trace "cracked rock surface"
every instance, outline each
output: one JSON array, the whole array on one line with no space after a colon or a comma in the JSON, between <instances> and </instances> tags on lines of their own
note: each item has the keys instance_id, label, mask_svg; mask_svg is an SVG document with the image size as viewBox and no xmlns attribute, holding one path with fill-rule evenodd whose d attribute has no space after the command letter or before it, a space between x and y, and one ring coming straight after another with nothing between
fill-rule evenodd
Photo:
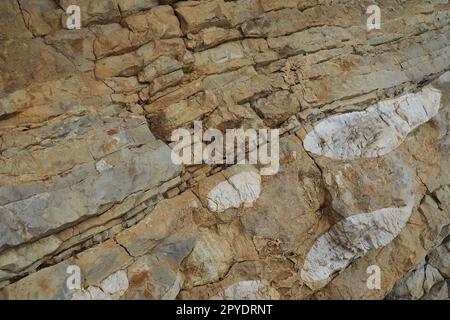
<instances>
[{"instance_id":1,"label":"cracked rock surface","mask_svg":"<svg viewBox=\"0 0 450 320\"><path fill-rule=\"evenodd\" d=\"M423 299L450 299L450 6L447 0L377 1L382 13L382 29L367 31L366 10L372 1L267 0L201 1L117 0L4 0L0 2L0 299ZM264 175L258 165L175 165L171 160L171 132L179 128L192 129L193 121L202 121L204 129L279 129L280 168L276 175ZM82 29L68 30L65 26L67 6L78 5L81 10ZM376 265L381 272L380 288L367 287L368 268ZM80 270L80 286L74 289L66 284L74 265Z\"/></svg>"}]
</instances>

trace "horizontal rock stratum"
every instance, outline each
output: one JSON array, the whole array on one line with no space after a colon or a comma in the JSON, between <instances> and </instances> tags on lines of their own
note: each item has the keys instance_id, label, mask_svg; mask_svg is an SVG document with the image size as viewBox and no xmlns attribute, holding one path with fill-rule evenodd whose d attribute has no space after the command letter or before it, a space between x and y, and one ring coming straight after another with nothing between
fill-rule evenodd
<instances>
[{"instance_id":1,"label":"horizontal rock stratum","mask_svg":"<svg viewBox=\"0 0 450 320\"><path fill-rule=\"evenodd\" d=\"M2 0L0 4L0 299L449 299L450 274L450 4L443 0L377 1L381 14L381 29L367 30L367 9L374 1L265 0L203 1L118 0ZM192 130L194 121L202 121L204 129L279 129L280 166L277 175L261 175L261 166L249 164L173 164L171 133L180 128ZM81 28L69 30L66 24L68 5L80 7ZM370 287L371 270L378 270L382 277L377 288ZM79 274L79 286L70 286L72 277Z\"/></svg>"}]
</instances>

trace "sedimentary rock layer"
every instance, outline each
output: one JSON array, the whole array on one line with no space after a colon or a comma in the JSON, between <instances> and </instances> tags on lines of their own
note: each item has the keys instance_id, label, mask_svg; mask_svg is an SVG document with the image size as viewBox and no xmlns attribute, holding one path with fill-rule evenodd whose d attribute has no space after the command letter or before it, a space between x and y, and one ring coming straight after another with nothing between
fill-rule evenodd
<instances>
[{"instance_id":1,"label":"sedimentary rock layer","mask_svg":"<svg viewBox=\"0 0 450 320\"><path fill-rule=\"evenodd\" d=\"M199 1L115 0L4 0L0 2L0 299L319 299L448 298L448 237L450 233L450 9L448 1L377 1L381 11L381 30L367 30L367 8L373 1L267 0ZM193 121L202 121L204 128L279 129L280 165L277 175L265 176L260 165L175 165L171 160L171 131L180 128L193 130ZM67 30L66 24L68 5L80 6L81 29ZM368 268L375 265L382 271L380 288L372 290L367 286ZM80 287L67 283L79 271Z\"/></svg>"}]
</instances>

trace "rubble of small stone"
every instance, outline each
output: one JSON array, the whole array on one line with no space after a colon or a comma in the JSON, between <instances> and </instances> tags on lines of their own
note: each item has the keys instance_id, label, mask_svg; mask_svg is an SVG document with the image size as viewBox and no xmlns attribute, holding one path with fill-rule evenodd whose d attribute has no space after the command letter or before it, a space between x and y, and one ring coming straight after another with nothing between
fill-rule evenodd
<instances>
[{"instance_id":1,"label":"rubble of small stone","mask_svg":"<svg viewBox=\"0 0 450 320\"><path fill-rule=\"evenodd\" d=\"M0 4L0 299L450 299L450 4L444 0L377 1L382 13L382 29L366 31L366 10L372 1L271 0L199 1L145 0L2 0ZM267 128L280 130L280 169L276 175L264 176L255 165L175 165L171 160L171 132L178 128L190 128L197 119L209 128ZM81 7L82 29L70 31L63 26L68 4ZM381 270L381 286L373 290L367 286L368 267L375 265ZM69 266L77 266L82 274L81 288L72 289L67 284Z\"/></svg>"}]
</instances>

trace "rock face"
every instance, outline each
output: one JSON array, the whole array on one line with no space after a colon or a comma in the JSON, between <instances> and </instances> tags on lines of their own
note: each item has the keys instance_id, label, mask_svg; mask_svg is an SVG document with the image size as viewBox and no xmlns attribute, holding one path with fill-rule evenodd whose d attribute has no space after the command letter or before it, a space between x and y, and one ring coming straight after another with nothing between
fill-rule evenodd
<instances>
[{"instance_id":1,"label":"rock face","mask_svg":"<svg viewBox=\"0 0 450 320\"><path fill-rule=\"evenodd\" d=\"M374 212L358 214L352 216L338 222L325 234L320 237L312 247L307 255L301 272L301 276L304 281L310 288L315 289L325 286L330 279L331 275L347 267L351 262L367 253L368 251L382 247L390 243L400 232L404 227L409 219L412 209L412 205L400 208L386 208L378 210Z\"/></svg>"},{"instance_id":2,"label":"rock face","mask_svg":"<svg viewBox=\"0 0 450 320\"><path fill-rule=\"evenodd\" d=\"M347 113L330 117L319 123L315 127L304 139L304 145L306 150L317 155L322 155L330 158L342 160L348 159L380 157L389 153L400 146L409 133L419 126L437 115L440 106L441 92L432 88L426 88L416 94L407 94L395 99L381 101L377 105L369 107L364 111Z\"/></svg>"},{"instance_id":3,"label":"rock face","mask_svg":"<svg viewBox=\"0 0 450 320\"><path fill-rule=\"evenodd\" d=\"M3 0L0 8L0 299L430 299L449 299L450 279L450 7L447 1L377 1L381 11L381 29L368 31L366 10L372 1L262 0L202 1L112 0ZM173 164L171 131L182 128L192 131L194 121L202 121L205 129L279 129L279 173L265 176L262 164ZM70 30L66 26L68 5L80 6L81 28ZM373 281L371 270L379 270L379 281Z\"/></svg>"}]
</instances>

